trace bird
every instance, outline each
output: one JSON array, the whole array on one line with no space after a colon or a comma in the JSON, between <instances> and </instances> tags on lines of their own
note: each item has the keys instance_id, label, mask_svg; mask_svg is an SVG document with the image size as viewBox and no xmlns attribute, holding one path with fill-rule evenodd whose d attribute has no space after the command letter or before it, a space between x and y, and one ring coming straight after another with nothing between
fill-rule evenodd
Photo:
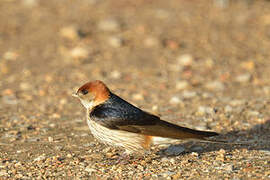
<instances>
[{"instance_id":1,"label":"bird","mask_svg":"<svg viewBox=\"0 0 270 180\"><path fill-rule=\"evenodd\" d=\"M187 139L194 139L205 140L206 138L219 135L219 134L215 132L195 130L186 127L182 127L168 122L161 119L157 116L143 110L131 104L110 91L110 90L101 80L96 80L85 83L72 95L79 99L81 103L86 109L87 123L93 136L99 141L107 145L123 148L126 154L148 150L152 145L165 143L166 142L170 142Z\"/></svg>"}]
</instances>

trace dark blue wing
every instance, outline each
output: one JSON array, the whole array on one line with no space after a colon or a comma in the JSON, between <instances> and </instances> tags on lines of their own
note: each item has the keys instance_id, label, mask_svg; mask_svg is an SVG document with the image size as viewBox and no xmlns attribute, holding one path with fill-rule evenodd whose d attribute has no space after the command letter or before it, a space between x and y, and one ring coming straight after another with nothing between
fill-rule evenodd
<instances>
[{"instance_id":1,"label":"dark blue wing","mask_svg":"<svg viewBox=\"0 0 270 180\"><path fill-rule=\"evenodd\" d=\"M156 123L159 119L159 117L153 115L143 111L127 102L119 97L113 94L112 93L108 101L107 100L105 104L102 104L96 107L92 110L90 114L90 118L96 122L108 128L114 129L118 129L118 126L139 125L152 125Z\"/></svg>"}]
</instances>

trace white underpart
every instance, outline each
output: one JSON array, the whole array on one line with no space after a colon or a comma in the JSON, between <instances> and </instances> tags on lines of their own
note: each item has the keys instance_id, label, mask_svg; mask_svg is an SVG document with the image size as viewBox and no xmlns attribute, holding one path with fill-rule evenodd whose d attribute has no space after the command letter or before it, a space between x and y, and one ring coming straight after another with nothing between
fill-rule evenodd
<instances>
[{"instance_id":1,"label":"white underpart","mask_svg":"<svg viewBox=\"0 0 270 180\"><path fill-rule=\"evenodd\" d=\"M118 147L121 147L125 149L127 153L129 153L143 150L143 143L145 142L145 138L144 135L137 134L119 130L112 130L101 125L92 120L88 117L87 120L88 125L94 137L99 141L105 144Z\"/></svg>"},{"instance_id":2,"label":"white underpart","mask_svg":"<svg viewBox=\"0 0 270 180\"><path fill-rule=\"evenodd\" d=\"M94 104L91 100L90 102L86 100L84 100L80 98L79 98L81 102L86 109L92 109L94 105Z\"/></svg>"},{"instance_id":3,"label":"white underpart","mask_svg":"<svg viewBox=\"0 0 270 180\"><path fill-rule=\"evenodd\" d=\"M145 143L145 136L140 134L132 133L126 131L116 130L112 130L101 125L88 118L87 121L88 125L93 136L99 141L107 145L124 148L126 151L126 153L130 153L139 151L144 150L143 144ZM153 137L151 144L160 146L161 147L166 147L172 144L178 143L182 140L176 139L167 138L159 137Z\"/></svg>"}]
</instances>

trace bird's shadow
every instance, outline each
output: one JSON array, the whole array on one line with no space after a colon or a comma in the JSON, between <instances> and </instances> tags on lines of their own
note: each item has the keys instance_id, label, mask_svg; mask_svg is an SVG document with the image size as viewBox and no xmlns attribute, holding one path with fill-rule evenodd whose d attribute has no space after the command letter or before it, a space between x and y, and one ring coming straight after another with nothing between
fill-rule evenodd
<instances>
[{"instance_id":1,"label":"bird's shadow","mask_svg":"<svg viewBox=\"0 0 270 180\"><path fill-rule=\"evenodd\" d=\"M219 143L191 141L175 145L171 145L171 147L175 146L181 146L185 148L185 151L182 153L179 155L187 154L194 152L196 152L199 154L203 154L209 152L216 151L220 151L218 150L223 149L226 151L232 151L236 149L260 150L269 151L270 151L270 118L263 123L262 124L258 124L247 130L231 131L221 135L215 138L217 140L221 139L225 139L229 142L227 143ZM156 153L158 154L160 159L161 158L167 156L180 156L175 154L169 155L165 153L167 149L170 148L170 147L160 150Z\"/></svg>"}]
</instances>

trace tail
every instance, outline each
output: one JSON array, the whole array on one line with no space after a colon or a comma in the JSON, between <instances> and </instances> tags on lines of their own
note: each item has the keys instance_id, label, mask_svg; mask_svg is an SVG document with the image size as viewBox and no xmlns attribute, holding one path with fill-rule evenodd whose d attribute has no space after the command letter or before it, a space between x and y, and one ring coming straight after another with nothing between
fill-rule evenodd
<instances>
[{"instance_id":1,"label":"tail","mask_svg":"<svg viewBox=\"0 0 270 180\"><path fill-rule=\"evenodd\" d=\"M209 138L209 137L218 136L219 134L215 132L208 131L204 131L196 130L188 128L175 125L165 121L160 120L155 126L155 128L150 128L156 131L152 131L151 136L154 136L153 140L153 144L168 144L176 142L180 140L188 139L199 140L200 142L228 144L233 145L249 145L252 143L248 142L229 142L226 140L217 140Z\"/></svg>"},{"instance_id":2,"label":"tail","mask_svg":"<svg viewBox=\"0 0 270 180\"><path fill-rule=\"evenodd\" d=\"M157 131L159 132L159 136L162 137L177 139L202 139L202 140L208 137L216 136L220 135L218 133L209 131L204 131L196 130L188 128L175 125L168 122L164 121L161 120L157 125L158 127Z\"/></svg>"},{"instance_id":3,"label":"tail","mask_svg":"<svg viewBox=\"0 0 270 180\"><path fill-rule=\"evenodd\" d=\"M150 136L155 136L164 138L177 139L205 139L205 138L219 135L218 133L214 132L204 131L194 130L189 128L183 127L161 120L160 120L155 123L156 124L144 126L139 126L141 134L147 135Z\"/></svg>"}]
</instances>

